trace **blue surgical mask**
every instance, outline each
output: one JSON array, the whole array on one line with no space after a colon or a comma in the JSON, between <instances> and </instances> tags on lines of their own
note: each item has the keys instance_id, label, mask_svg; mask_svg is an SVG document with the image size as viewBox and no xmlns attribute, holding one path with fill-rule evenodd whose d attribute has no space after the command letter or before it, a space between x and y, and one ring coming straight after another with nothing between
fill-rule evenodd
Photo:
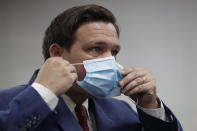
<instances>
[{"instance_id":1,"label":"blue surgical mask","mask_svg":"<svg viewBox=\"0 0 197 131\"><path fill-rule=\"evenodd\" d=\"M83 64L86 71L86 75L83 81L77 81L77 84L86 91L92 95L96 97L109 97L118 96L121 94L120 91L121 88L120 87L118 84L119 81L122 77L120 71L123 67L116 62L114 57L112 57L114 56L108 57L102 58L89 60L83 61Z\"/></svg>"}]
</instances>

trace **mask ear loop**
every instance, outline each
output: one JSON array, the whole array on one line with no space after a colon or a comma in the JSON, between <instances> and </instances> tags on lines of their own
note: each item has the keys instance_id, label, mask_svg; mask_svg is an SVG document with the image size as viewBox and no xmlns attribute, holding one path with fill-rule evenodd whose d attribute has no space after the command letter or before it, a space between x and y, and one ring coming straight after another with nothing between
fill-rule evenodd
<instances>
[{"instance_id":1,"label":"mask ear loop","mask_svg":"<svg viewBox=\"0 0 197 131\"><path fill-rule=\"evenodd\" d=\"M84 63L74 63L70 65L76 66L74 65L80 65Z\"/></svg>"}]
</instances>

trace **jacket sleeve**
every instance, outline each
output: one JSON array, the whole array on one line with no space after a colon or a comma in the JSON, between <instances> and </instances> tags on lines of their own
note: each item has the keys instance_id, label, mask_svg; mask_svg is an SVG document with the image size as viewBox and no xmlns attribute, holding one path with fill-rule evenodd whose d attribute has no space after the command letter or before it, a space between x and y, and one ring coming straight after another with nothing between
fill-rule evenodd
<instances>
[{"instance_id":1,"label":"jacket sleeve","mask_svg":"<svg viewBox=\"0 0 197 131\"><path fill-rule=\"evenodd\" d=\"M183 130L180 123L174 115L167 106L164 105L164 107L166 114L170 121L168 122L166 122L151 116L142 111L141 109L137 108L138 113L139 117L140 120L144 129L144 131L183 131Z\"/></svg>"},{"instance_id":2,"label":"jacket sleeve","mask_svg":"<svg viewBox=\"0 0 197 131\"><path fill-rule=\"evenodd\" d=\"M30 131L34 131L39 125L46 117L51 111L49 107L44 101L41 97L36 91L35 89L34 89L30 86L29 86L12 98L8 103L8 105L0 107L0 130L3 131L26 131L26 130ZM2 98L6 100L6 96L4 95Z\"/></svg>"}]
</instances>

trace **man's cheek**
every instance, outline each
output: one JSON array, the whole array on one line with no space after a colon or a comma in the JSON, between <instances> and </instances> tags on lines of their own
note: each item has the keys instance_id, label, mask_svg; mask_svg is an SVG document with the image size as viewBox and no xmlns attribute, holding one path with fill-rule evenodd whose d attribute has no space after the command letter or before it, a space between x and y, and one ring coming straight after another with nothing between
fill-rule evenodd
<instances>
[{"instance_id":1,"label":"man's cheek","mask_svg":"<svg viewBox=\"0 0 197 131\"><path fill-rule=\"evenodd\" d=\"M85 77L86 76L86 72L84 66L82 65L77 65L76 68L78 76L78 81L82 81Z\"/></svg>"}]
</instances>

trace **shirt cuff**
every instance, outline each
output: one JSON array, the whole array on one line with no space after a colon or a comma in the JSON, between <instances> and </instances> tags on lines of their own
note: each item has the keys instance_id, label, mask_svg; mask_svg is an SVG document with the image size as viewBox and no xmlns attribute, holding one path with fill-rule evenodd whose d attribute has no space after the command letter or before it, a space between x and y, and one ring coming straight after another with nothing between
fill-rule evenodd
<instances>
[{"instance_id":1,"label":"shirt cuff","mask_svg":"<svg viewBox=\"0 0 197 131\"><path fill-rule=\"evenodd\" d=\"M57 105L59 99L58 98L54 93L47 88L42 85L38 83L34 82L32 85L33 88L39 93L43 100L47 103L51 110L54 110Z\"/></svg>"},{"instance_id":2,"label":"shirt cuff","mask_svg":"<svg viewBox=\"0 0 197 131\"><path fill-rule=\"evenodd\" d=\"M138 105L137 104L137 108L141 109L141 110L151 116L159 119L164 121L169 122L169 120L166 113L165 114L165 110L162 102L160 100L160 106L162 107L155 109L146 109Z\"/></svg>"}]
</instances>

